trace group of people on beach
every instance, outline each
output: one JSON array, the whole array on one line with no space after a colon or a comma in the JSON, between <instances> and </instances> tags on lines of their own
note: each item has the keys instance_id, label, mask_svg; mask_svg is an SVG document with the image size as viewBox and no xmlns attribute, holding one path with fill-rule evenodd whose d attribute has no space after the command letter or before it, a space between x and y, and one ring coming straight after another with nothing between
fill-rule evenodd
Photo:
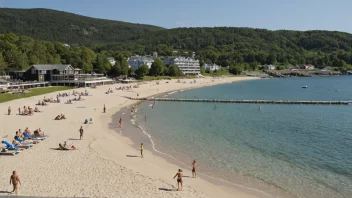
<instances>
[{"instance_id":1,"label":"group of people on beach","mask_svg":"<svg viewBox=\"0 0 352 198\"><path fill-rule=\"evenodd\" d=\"M127 90L131 90L133 88L139 88L139 85L133 85L135 86L129 85L131 86L120 86L119 88L115 87L116 90L120 90L124 91Z\"/></svg>"},{"instance_id":2,"label":"group of people on beach","mask_svg":"<svg viewBox=\"0 0 352 198\"><path fill-rule=\"evenodd\" d=\"M29 106L24 106L22 111L20 106L18 109L18 115L27 115L31 116L35 113L33 112L40 112L40 111L36 106L34 109ZM11 108L9 105L8 110L8 115L12 114L11 113Z\"/></svg>"}]
</instances>

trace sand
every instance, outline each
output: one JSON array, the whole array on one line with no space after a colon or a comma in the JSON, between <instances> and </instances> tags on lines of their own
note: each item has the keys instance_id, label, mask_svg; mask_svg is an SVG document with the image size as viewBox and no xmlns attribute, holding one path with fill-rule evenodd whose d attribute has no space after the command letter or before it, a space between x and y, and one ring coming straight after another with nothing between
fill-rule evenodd
<instances>
[{"instance_id":1,"label":"sand","mask_svg":"<svg viewBox=\"0 0 352 198\"><path fill-rule=\"evenodd\" d=\"M31 196L85 197L229 197L251 198L256 197L268 197L263 194L243 188L238 188L217 184L200 177L194 179L185 177L183 191L176 191L176 181L173 177L179 167L158 156L154 155L149 147L145 148L143 159L139 157L127 157L127 155L134 155L139 156L139 148L129 139L115 132L119 129L125 133L138 133L134 131L124 131L124 128L118 129L117 120L112 120L112 116L121 109L137 102L121 97L126 96L136 97L138 92L139 97L146 97L164 92L243 80L255 79L248 77L214 79L213 83L213 78L197 79L197 83L190 84L176 83L176 80L162 80L159 85L152 81L143 84L138 88L127 91L116 91L115 87L122 86L118 84L99 87L95 89L87 88L88 92L94 96L85 96L83 101L75 101L71 104L64 104L63 102L75 96L61 98L61 103L51 103L47 106L38 106L42 113L36 113L32 116L24 116L16 115L18 107L29 106L34 108L37 101L42 99L44 95L21 99L0 104L0 108L3 113L0 114L0 138L11 142L16 130L28 127L32 131L38 128L50 135L47 139L15 156L0 156L0 195L5 195L13 189L9 184L9 179L13 170L17 171L23 184L19 188L20 195ZM74 151L65 151L55 150L59 144L65 141L74 145L79 149ZM53 118L61 112L69 119L57 121ZM84 129L84 139L79 141L79 129L81 125ZM85 125L81 123L87 118L93 118L94 124ZM114 94L105 94L108 88L113 88ZM12 107L12 115L7 115L8 105ZM190 170L184 170L184 175L192 175ZM55 97L57 93L49 93L46 97ZM107 112L103 113L103 104L106 104ZM85 91L84 87L75 91ZM192 80L184 80L188 82Z\"/></svg>"}]
</instances>

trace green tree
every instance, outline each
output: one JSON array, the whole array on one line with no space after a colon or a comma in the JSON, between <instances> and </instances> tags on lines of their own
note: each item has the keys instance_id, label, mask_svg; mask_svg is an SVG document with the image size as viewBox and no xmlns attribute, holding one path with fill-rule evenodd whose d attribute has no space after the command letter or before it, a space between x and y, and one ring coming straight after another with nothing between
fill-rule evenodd
<instances>
[{"instance_id":1,"label":"green tree","mask_svg":"<svg viewBox=\"0 0 352 198\"><path fill-rule=\"evenodd\" d=\"M147 65L141 65L135 72L137 76L137 77L141 79L149 73L149 69Z\"/></svg>"},{"instance_id":2,"label":"green tree","mask_svg":"<svg viewBox=\"0 0 352 198\"><path fill-rule=\"evenodd\" d=\"M130 76L134 76L135 74L135 69L131 67L128 69L128 75Z\"/></svg>"},{"instance_id":3,"label":"green tree","mask_svg":"<svg viewBox=\"0 0 352 198\"><path fill-rule=\"evenodd\" d=\"M116 61L114 65L112 67L109 73L110 75L115 77L120 76L122 72L121 71L121 66L120 61Z\"/></svg>"},{"instance_id":4,"label":"green tree","mask_svg":"<svg viewBox=\"0 0 352 198\"><path fill-rule=\"evenodd\" d=\"M149 72L149 75L154 76L158 76L162 74L163 74L164 70L164 62L157 58L155 59L154 60L154 61L151 66L151 68Z\"/></svg>"},{"instance_id":5,"label":"green tree","mask_svg":"<svg viewBox=\"0 0 352 198\"><path fill-rule=\"evenodd\" d=\"M177 65L170 65L168 69L169 69L168 71L168 75L173 76L181 76L182 74L182 73Z\"/></svg>"},{"instance_id":6,"label":"green tree","mask_svg":"<svg viewBox=\"0 0 352 198\"><path fill-rule=\"evenodd\" d=\"M200 68L200 73L204 75L205 73L205 68L206 67L202 66Z\"/></svg>"},{"instance_id":7,"label":"green tree","mask_svg":"<svg viewBox=\"0 0 352 198\"><path fill-rule=\"evenodd\" d=\"M99 53L98 55L97 53L95 64L95 70L96 70L101 73L105 74L109 72L111 69L111 65L107 58L105 54L101 53Z\"/></svg>"},{"instance_id":8,"label":"green tree","mask_svg":"<svg viewBox=\"0 0 352 198\"><path fill-rule=\"evenodd\" d=\"M231 67L230 65L229 72L232 74L237 75L241 74L242 71L244 71L244 69L243 65L236 65L234 66L233 64Z\"/></svg>"}]
</instances>

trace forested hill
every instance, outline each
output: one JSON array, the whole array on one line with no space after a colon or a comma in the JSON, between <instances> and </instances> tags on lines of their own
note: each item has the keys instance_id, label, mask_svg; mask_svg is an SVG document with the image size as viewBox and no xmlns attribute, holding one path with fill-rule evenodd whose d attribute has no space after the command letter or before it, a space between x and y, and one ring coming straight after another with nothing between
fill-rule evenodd
<instances>
[{"instance_id":1,"label":"forested hill","mask_svg":"<svg viewBox=\"0 0 352 198\"><path fill-rule=\"evenodd\" d=\"M201 62L214 63L224 66L239 65L245 70L256 70L258 65L266 64L285 65L312 64L320 68L327 66L332 66L339 70L352 69L352 34L333 31L291 31L285 30L273 31L262 29L228 27L202 28L184 28L166 29L154 26L91 18L65 12L46 9L0 9L0 33L13 33L17 35L0 35L0 68L2 56L8 69L25 68L34 63L62 63L81 64L75 49L71 49L69 56L65 53L61 53L61 46L56 41L67 43L76 48L73 44L77 44L81 47L88 47L96 53L115 57L119 55L126 57L136 54L142 55L151 54L155 49L161 56L182 55L196 52L196 56ZM48 49L53 49L52 45L56 45L59 50L44 51ZM44 41L55 41L50 43ZM35 44L41 46L36 48ZM31 39L26 36L36 39Z\"/></svg>"},{"instance_id":2,"label":"forested hill","mask_svg":"<svg viewBox=\"0 0 352 198\"><path fill-rule=\"evenodd\" d=\"M312 64L322 66L330 66L343 67L347 64L352 64L352 35L347 33L327 31L289 31L283 30L275 31L271 31L263 29L220 27L214 28L180 28L133 35L127 41L116 43L112 43L98 47L98 50L126 50L141 54L146 53L150 54L155 49L162 55L171 55L173 51L195 51L198 58L208 61L215 62L224 66L233 64L248 63L271 64L281 63L282 64Z\"/></svg>"},{"instance_id":3,"label":"forested hill","mask_svg":"<svg viewBox=\"0 0 352 198\"><path fill-rule=\"evenodd\" d=\"M52 41L60 41L66 43L84 45L94 43L103 43L120 41L126 38L132 34L135 34L164 29L160 27L149 25L136 24L118 21L99 19L78 15L61 11L46 9L18 9L0 8L0 33L14 33L18 35L25 35L36 39Z\"/></svg>"}]
</instances>

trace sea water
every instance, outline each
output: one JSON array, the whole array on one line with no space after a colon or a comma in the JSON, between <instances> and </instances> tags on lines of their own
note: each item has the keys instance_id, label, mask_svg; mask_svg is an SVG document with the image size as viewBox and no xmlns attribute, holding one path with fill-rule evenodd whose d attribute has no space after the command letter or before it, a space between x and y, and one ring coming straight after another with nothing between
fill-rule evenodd
<instances>
[{"instance_id":1,"label":"sea water","mask_svg":"<svg viewBox=\"0 0 352 198\"><path fill-rule=\"evenodd\" d=\"M352 105L290 105L268 104L241 104L156 102L152 109L152 102L145 102L140 105L134 121L153 141L155 149L161 152L166 153L188 165L195 159L201 173L214 177L223 179L236 185L252 188L271 194L277 193L272 186L287 192L289 196L307 198L352 198ZM266 100L352 100L352 76L341 76L339 77L324 77L269 79L245 81L174 92L163 96L173 98L190 98Z\"/></svg>"}]
</instances>

